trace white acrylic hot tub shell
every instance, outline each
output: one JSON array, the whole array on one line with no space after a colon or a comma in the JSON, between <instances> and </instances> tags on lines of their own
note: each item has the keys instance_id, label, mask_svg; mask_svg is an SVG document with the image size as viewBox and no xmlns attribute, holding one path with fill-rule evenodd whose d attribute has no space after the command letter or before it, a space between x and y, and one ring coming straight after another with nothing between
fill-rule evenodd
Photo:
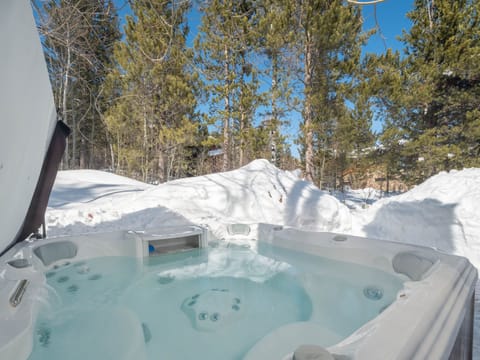
<instances>
[{"instance_id":1,"label":"white acrylic hot tub shell","mask_svg":"<svg viewBox=\"0 0 480 360\"><path fill-rule=\"evenodd\" d=\"M334 241L338 234L308 232L290 228L271 231L267 226L259 237L275 245L299 251L377 268L386 272L395 273L391 262L396 254L407 251L421 251L435 255L439 259L421 281L407 281L404 289L395 302L381 314L343 341L329 349L332 353L341 354L360 359L441 359L448 358L452 352L460 329L466 317L472 317L471 309L477 275L477 271L466 258L444 254L428 248L378 240L347 236L345 241ZM471 337L462 345L471 346Z\"/></svg>"},{"instance_id":2,"label":"white acrylic hot tub shell","mask_svg":"<svg viewBox=\"0 0 480 360\"><path fill-rule=\"evenodd\" d=\"M475 268L464 258L442 254L430 249L382 241L346 236L344 241L333 241L337 234L308 232L261 224L249 236L251 241L257 239L283 247L368 266L393 273L392 260L397 253L412 250L430 252L439 259L421 281L406 281L404 290L398 295L398 299L382 313L344 340L328 349L332 353L359 359L448 359L465 317L467 316L477 274ZM111 233L64 237L18 244L1 258L0 270L0 359L26 359L31 350L34 324L39 305L37 299L43 295L45 279L44 273L47 269L33 252L34 248L43 244L70 240L77 245L78 251L73 261L102 256L138 256L139 238L132 233L119 231ZM275 334L268 334L253 347L246 358L263 360L279 358L267 356L275 353L274 349L268 353L271 344L277 343L275 336L282 336L292 342L291 352L305 340L311 343L315 338L312 334L312 324L297 323L291 336L285 336L291 329L282 330ZM30 279L30 284L20 305L14 309L9 303L9 297L20 279ZM5 263L13 258L28 258L33 265L25 269L14 269ZM280 358L291 358L286 351ZM323 333L319 329L318 337Z\"/></svg>"},{"instance_id":3,"label":"white acrylic hot tub shell","mask_svg":"<svg viewBox=\"0 0 480 360\"><path fill-rule=\"evenodd\" d=\"M47 269L37 257L33 254L33 250L36 246L63 241L71 241L77 244L79 250L75 258L76 261L83 259L101 256L130 256L135 253L135 244L132 240L127 238L124 231L94 236L81 236L60 238L31 242L25 241L16 245L1 257L0 268L0 360L17 360L26 359L31 352L33 341L33 329L36 317L41 305L40 299L46 298L46 291L44 285L46 281L44 273ZM9 301L18 283L22 279L29 279L29 284L20 304L15 308L10 305ZM20 258L28 259L33 266L23 269L15 269L6 263L11 260Z\"/></svg>"}]
</instances>

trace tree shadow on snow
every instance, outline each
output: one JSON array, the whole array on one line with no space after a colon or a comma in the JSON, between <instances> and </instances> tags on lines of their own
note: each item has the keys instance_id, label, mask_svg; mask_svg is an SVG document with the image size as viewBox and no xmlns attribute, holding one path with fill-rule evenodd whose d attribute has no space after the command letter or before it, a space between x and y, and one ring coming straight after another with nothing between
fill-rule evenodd
<instances>
[{"instance_id":1,"label":"tree shadow on snow","mask_svg":"<svg viewBox=\"0 0 480 360\"><path fill-rule=\"evenodd\" d=\"M74 187L70 184L65 186L57 185L53 188L49 201L48 206L53 208L57 208L72 203L86 203L91 202L106 196L120 193L135 192L143 191L143 189L132 186L119 184L96 184Z\"/></svg>"},{"instance_id":2,"label":"tree shadow on snow","mask_svg":"<svg viewBox=\"0 0 480 360\"><path fill-rule=\"evenodd\" d=\"M95 214L86 214L85 221L77 221L64 227L53 226L48 229L49 236L80 234L115 231L122 230L145 230L171 226L193 225L193 223L180 214L165 207L157 206L158 207L144 209L135 212L123 214L117 219L96 223ZM48 220L48 212L47 217Z\"/></svg>"},{"instance_id":3,"label":"tree shadow on snow","mask_svg":"<svg viewBox=\"0 0 480 360\"><path fill-rule=\"evenodd\" d=\"M434 199L426 199L421 201L403 202L391 201L383 205L377 212L373 221L363 227L367 237L382 239L433 247L449 253L463 254L463 249L458 247L455 239L461 237L465 240L462 224L457 219L455 215L455 209L458 204L446 204Z\"/></svg>"},{"instance_id":4,"label":"tree shadow on snow","mask_svg":"<svg viewBox=\"0 0 480 360\"><path fill-rule=\"evenodd\" d=\"M284 216L284 221L286 225L295 226L303 225L304 226L315 226L315 224L319 222L319 215L317 209L319 204L323 197L327 195L326 193L314 187L310 182L300 180L295 182L295 183L288 194L287 199Z\"/></svg>"},{"instance_id":5,"label":"tree shadow on snow","mask_svg":"<svg viewBox=\"0 0 480 360\"><path fill-rule=\"evenodd\" d=\"M192 202L192 206L198 206L202 207L202 211L209 214L214 217L226 218L233 217L239 214L248 214L248 202L246 200L251 194L248 189L248 184L228 177L221 174L214 174L215 176L206 175L202 176L202 180L196 183L184 182L180 180L170 184L172 191L179 189L182 193L183 197L187 194L193 194Z\"/></svg>"}]
</instances>

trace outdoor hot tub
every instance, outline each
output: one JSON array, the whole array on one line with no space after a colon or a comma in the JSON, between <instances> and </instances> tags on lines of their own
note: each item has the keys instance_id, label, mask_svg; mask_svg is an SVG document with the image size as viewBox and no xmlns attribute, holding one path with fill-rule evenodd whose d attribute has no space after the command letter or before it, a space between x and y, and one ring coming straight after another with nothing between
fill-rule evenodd
<instances>
[{"instance_id":1,"label":"outdoor hot tub","mask_svg":"<svg viewBox=\"0 0 480 360\"><path fill-rule=\"evenodd\" d=\"M45 233L44 213L69 131L57 116L42 50L29 2L25 0L0 0L0 80L0 360L145 359L296 359L423 359L470 358L472 345L473 296L477 272L465 258L443 254L432 249L330 233L320 233L266 224L223 224L221 233L194 225L48 238Z\"/></svg>"},{"instance_id":2,"label":"outdoor hot tub","mask_svg":"<svg viewBox=\"0 0 480 360\"><path fill-rule=\"evenodd\" d=\"M147 232L132 231L56 238L18 244L2 257L0 291L0 358L40 360L102 358L129 359L190 359L197 358L220 359L289 359L304 345L310 345L310 351L325 351L340 359L411 359L470 358L471 352L474 285L477 277L475 268L464 258L442 254L431 249L330 233L317 233L267 224L241 225L249 232L227 234L220 240L205 229L197 226L159 229ZM146 251L145 243L176 243L173 251ZM22 293L15 305L11 302L20 289Z\"/></svg>"}]
</instances>

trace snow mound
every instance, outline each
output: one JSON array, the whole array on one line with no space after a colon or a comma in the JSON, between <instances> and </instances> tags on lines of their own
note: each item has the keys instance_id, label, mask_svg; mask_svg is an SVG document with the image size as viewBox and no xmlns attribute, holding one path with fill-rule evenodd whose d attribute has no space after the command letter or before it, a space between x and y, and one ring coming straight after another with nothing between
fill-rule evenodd
<instances>
[{"instance_id":1,"label":"snow mound","mask_svg":"<svg viewBox=\"0 0 480 360\"><path fill-rule=\"evenodd\" d=\"M367 206L372 204L379 199L384 195L382 191L375 189L371 188L357 189L351 189L349 188L344 191L334 191L332 194L343 203L351 210L361 210Z\"/></svg>"},{"instance_id":2,"label":"snow mound","mask_svg":"<svg viewBox=\"0 0 480 360\"><path fill-rule=\"evenodd\" d=\"M320 190L311 183L299 179L295 173L282 171L265 160L256 160L241 168L228 172L178 180L154 186L136 182L132 183L122 178L113 178L112 174L96 171L83 174L84 170L78 170L75 175L68 172L60 172L54 187L52 199L47 214L47 223L50 235L125 229L142 229L152 227L195 223L209 225L215 230L220 224L265 222L305 228L314 230L344 232L351 229L351 216L348 209L335 198ZM62 201L73 198L77 200L75 206L62 205ZM103 190L107 190L107 195L98 196Z\"/></svg>"},{"instance_id":3,"label":"snow mound","mask_svg":"<svg viewBox=\"0 0 480 360\"><path fill-rule=\"evenodd\" d=\"M102 197L117 194L146 190L150 185L125 177L110 173L94 170L68 170L66 171L59 171L56 178L54 188L49 200L49 206L55 208L66 206L75 206L74 203L84 203L91 202Z\"/></svg>"},{"instance_id":4,"label":"snow mound","mask_svg":"<svg viewBox=\"0 0 480 360\"><path fill-rule=\"evenodd\" d=\"M363 212L359 213L353 224L353 233L363 236L416 244L437 248L442 251L467 257L476 267L480 269L480 213L477 208L480 203L480 169L465 169L461 171L442 172L432 177L404 194L377 201L373 206Z\"/></svg>"}]
</instances>

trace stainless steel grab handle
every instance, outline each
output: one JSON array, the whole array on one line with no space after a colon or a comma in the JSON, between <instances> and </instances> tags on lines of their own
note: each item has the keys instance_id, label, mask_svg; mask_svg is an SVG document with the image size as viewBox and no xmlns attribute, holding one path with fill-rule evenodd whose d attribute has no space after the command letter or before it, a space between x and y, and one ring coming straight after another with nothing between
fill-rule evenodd
<instances>
[{"instance_id":1,"label":"stainless steel grab handle","mask_svg":"<svg viewBox=\"0 0 480 360\"><path fill-rule=\"evenodd\" d=\"M19 305L26 290L29 283L29 281L25 279L22 279L18 284L15 290L9 300L11 306L15 307Z\"/></svg>"}]
</instances>

